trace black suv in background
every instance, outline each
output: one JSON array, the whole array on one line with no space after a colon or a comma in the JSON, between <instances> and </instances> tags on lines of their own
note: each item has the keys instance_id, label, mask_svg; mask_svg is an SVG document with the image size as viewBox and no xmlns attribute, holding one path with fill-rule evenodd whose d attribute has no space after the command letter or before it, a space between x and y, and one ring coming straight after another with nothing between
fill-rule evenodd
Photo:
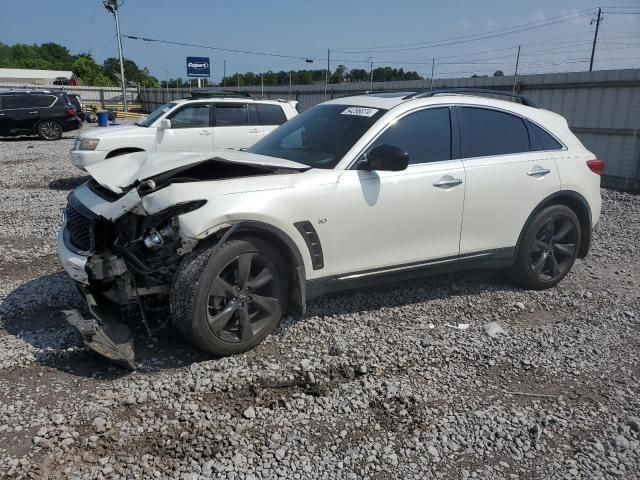
<instances>
[{"instance_id":1,"label":"black suv in background","mask_svg":"<svg viewBox=\"0 0 640 480\"><path fill-rule=\"evenodd\" d=\"M36 134L44 140L57 140L62 137L62 133L79 129L82 122L77 116L77 112L71 101L65 93L46 90L13 90L0 92L0 136L10 136Z\"/></svg>"}]
</instances>

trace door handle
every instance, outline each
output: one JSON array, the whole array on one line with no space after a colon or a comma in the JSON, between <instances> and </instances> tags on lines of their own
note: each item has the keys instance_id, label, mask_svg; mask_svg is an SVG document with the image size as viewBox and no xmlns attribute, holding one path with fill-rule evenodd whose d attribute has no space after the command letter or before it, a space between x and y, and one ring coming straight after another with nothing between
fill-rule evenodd
<instances>
[{"instance_id":1,"label":"door handle","mask_svg":"<svg viewBox=\"0 0 640 480\"><path fill-rule=\"evenodd\" d=\"M551 173L551 169L540 168L536 168L527 172L528 177L529 176L537 176L541 177Z\"/></svg>"},{"instance_id":2,"label":"door handle","mask_svg":"<svg viewBox=\"0 0 640 480\"><path fill-rule=\"evenodd\" d=\"M249 132L252 133L260 133L262 132L258 129L250 129Z\"/></svg>"},{"instance_id":3,"label":"door handle","mask_svg":"<svg viewBox=\"0 0 640 480\"><path fill-rule=\"evenodd\" d=\"M453 187L459 185L463 183L462 179L453 179L449 180L442 180L434 182L433 185L434 187L441 188Z\"/></svg>"},{"instance_id":4,"label":"door handle","mask_svg":"<svg viewBox=\"0 0 640 480\"><path fill-rule=\"evenodd\" d=\"M0 116L5 116L5 113L0 113Z\"/></svg>"},{"instance_id":5,"label":"door handle","mask_svg":"<svg viewBox=\"0 0 640 480\"><path fill-rule=\"evenodd\" d=\"M32 111L27 113L31 114L37 114L40 112L36 111Z\"/></svg>"},{"instance_id":6,"label":"door handle","mask_svg":"<svg viewBox=\"0 0 640 480\"><path fill-rule=\"evenodd\" d=\"M210 131L203 131L198 134L200 135L207 136L212 134L212 132Z\"/></svg>"}]
</instances>

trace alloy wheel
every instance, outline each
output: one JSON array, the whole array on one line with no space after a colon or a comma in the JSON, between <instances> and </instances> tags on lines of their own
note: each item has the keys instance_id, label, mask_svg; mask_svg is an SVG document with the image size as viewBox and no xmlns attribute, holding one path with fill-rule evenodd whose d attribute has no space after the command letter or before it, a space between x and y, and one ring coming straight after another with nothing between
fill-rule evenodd
<instances>
[{"instance_id":1,"label":"alloy wheel","mask_svg":"<svg viewBox=\"0 0 640 480\"><path fill-rule=\"evenodd\" d=\"M278 296L280 282L274 263L266 257L258 253L244 253L234 258L221 269L210 286L207 298L207 321L213 333L221 340L232 343L243 343L258 335L273 321L275 317L280 318L282 310Z\"/></svg>"},{"instance_id":2,"label":"alloy wheel","mask_svg":"<svg viewBox=\"0 0 640 480\"><path fill-rule=\"evenodd\" d=\"M47 140L53 140L57 139L60 135L60 126L56 122L50 121L45 121L40 124L39 130L43 138Z\"/></svg>"},{"instance_id":3,"label":"alloy wheel","mask_svg":"<svg viewBox=\"0 0 640 480\"><path fill-rule=\"evenodd\" d=\"M575 257L577 246L577 226L570 218L563 215L558 215L552 217L544 223L536 234L531 249L531 267L535 275L542 281L552 281L564 275L570 268Z\"/></svg>"}]
</instances>

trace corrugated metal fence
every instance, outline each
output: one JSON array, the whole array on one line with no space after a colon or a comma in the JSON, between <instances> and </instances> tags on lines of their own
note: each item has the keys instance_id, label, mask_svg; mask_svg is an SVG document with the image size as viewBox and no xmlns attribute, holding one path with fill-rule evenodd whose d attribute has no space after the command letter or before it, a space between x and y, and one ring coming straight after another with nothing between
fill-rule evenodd
<instances>
[{"instance_id":1,"label":"corrugated metal fence","mask_svg":"<svg viewBox=\"0 0 640 480\"><path fill-rule=\"evenodd\" d=\"M607 164L604 184L622 188L640 188L640 69L561 73L518 76L516 90L528 96L541 107L559 113L565 117L572 129L585 145ZM297 100L301 111L329 99L350 95L371 88L368 83L330 85L325 93L325 85L317 85L265 87L240 87L256 96ZM131 92L131 101L141 102L144 111L151 111L168 101L189 96L189 89L141 89L137 92ZM433 88L452 87L471 87L512 90L513 76L458 79L434 79ZM80 93L85 101L96 103L101 101L112 102L122 100L119 88L84 87L64 87ZM374 83L373 90L425 90L430 88L430 80ZM236 90L233 86L226 90Z\"/></svg>"}]
</instances>

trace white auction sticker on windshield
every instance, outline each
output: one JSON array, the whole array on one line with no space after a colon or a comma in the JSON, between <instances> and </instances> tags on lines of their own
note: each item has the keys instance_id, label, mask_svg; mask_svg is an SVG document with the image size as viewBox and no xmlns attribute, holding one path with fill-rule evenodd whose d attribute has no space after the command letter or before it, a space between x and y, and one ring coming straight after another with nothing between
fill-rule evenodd
<instances>
[{"instance_id":1,"label":"white auction sticker on windshield","mask_svg":"<svg viewBox=\"0 0 640 480\"><path fill-rule=\"evenodd\" d=\"M360 107L348 107L340 113L343 115L350 115L367 117L371 117L376 114L379 110L374 108Z\"/></svg>"}]
</instances>

